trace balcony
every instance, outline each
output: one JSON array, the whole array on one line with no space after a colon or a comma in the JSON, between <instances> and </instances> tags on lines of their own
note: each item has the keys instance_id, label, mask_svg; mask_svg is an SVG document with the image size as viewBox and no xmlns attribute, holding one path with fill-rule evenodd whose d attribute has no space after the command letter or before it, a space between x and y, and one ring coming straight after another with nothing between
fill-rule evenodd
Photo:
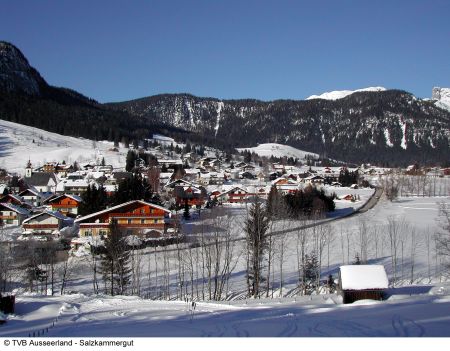
<instances>
[{"instance_id":1,"label":"balcony","mask_svg":"<svg viewBox=\"0 0 450 351\"><path fill-rule=\"evenodd\" d=\"M161 219L166 217L165 215L161 214L135 213L110 213L107 215L111 218L134 218L138 219L155 218L159 218Z\"/></svg>"}]
</instances>

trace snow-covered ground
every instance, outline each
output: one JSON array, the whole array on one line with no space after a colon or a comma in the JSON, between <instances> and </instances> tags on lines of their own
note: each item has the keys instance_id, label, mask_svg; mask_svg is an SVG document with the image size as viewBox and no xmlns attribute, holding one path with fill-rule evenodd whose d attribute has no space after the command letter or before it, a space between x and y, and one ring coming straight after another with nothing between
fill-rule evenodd
<instances>
[{"instance_id":1,"label":"snow-covered ground","mask_svg":"<svg viewBox=\"0 0 450 351\"><path fill-rule=\"evenodd\" d=\"M0 120L0 167L8 170L9 172L23 174L27 162L30 160L35 168L52 161L60 162L64 161L68 164L75 162L81 163L94 162L100 162L104 156L106 164L110 164L114 167L124 167L127 149L121 148L117 151L111 151L114 147L113 142L102 141L96 142L87 139L70 137L7 121Z\"/></svg>"},{"instance_id":2,"label":"snow-covered ground","mask_svg":"<svg viewBox=\"0 0 450 351\"><path fill-rule=\"evenodd\" d=\"M321 270L323 279L331 274L335 277L340 265L351 263L362 250L366 252L368 262L384 266L390 279L391 295L385 302L360 301L351 305L342 305L337 295L324 294L304 297L298 296L298 235L302 234L301 225L312 224L307 221L281 220L274 223L270 230L280 233L274 237L275 257L269 294L273 299L246 299L245 262L245 240L238 240L233 243L235 267L224 295L228 301L216 302L198 302L194 312L190 304L175 300L179 288L177 251L173 245L166 250L150 248L139 250L142 279L139 296L123 296L111 297L92 294L93 273L88 254L70 258L70 278L65 289L72 294L52 297L24 295L24 285L18 284L16 314L9 316L8 322L0 328L0 336L26 336L49 327L48 337L81 336L450 336L450 284L446 278L443 258L436 255L434 234L439 231L439 202L450 204L450 197L445 192L437 191L445 196L426 197L410 196L390 202L382 198L377 206L365 213L334 221L307 231L309 253L320 230L328 238L323 249ZM100 155L110 164L123 166L126 150L109 151L113 144L86 140L67 137L0 120L0 166L21 173L29 158L38 162L52 161L81 162L95 161ZM208 217L208 210L198 218L183 224L187 235L202 233L209 234L230 230L234 239L243 239L247 209L243 206L224 206L219 214ZM348 194L356 196L356 201L336 200L337 214L349 213L363 205L373 194L374 190L326 187L328 193L335 192L341 199ZM201 248L193 246L182 255L184 260L195 258L195 291L202 289L201 268ZM397 269L393 267L389 236L389 223L398 224L399 242ZM167 261L170 296L171 301L154 301L140 297L161 298L161 286L164 286L163 263ZM284 245L283 264L280 265L281 245ZM202 293L195 292L191 298L201 297ZM292 153L285 156L303 158Z\"/></svg>"},{"instance_id":3,"label":"snow-covered ground","mask_svg":"<svg viewBox=\"0 0 450 351\"><path fill-rule=\"evenodd\" d=\"M277 157L291 157L296 158L302 160L307 156L313 157L314 158L318 158L319 156L318 154L312 153L297 149L293 147L281 144L273 143L266 143L250 148L238 148L237 150L241 152L245 150L252 152L254 152L261 157L264 156L268 157L272 156Z\"/></svg>"},{"instance_id":4,"label":"snow-covered ground","mask_svg":"<svg viewBox=\"0 0 450 351\"><path fill-rule=\"evenodd\" d=\"M341 304L339 296L329 295L265 300L261 299L235 302L207 303L197 302L194 310L191 303L180 301L153 301L127 296L88 296L80 294L53 297L31 296L22 296L17 299L17 310L15 315L9 316L7 324L0 327L0 337L26 337L35 332L45 330L44 337L93 337L194 336L226 336L230 337L243 336L273 336L284 337L293 336L334 337L338 336L365 337L418 337L422 336L435 337L450 336L450 284L437 284L432 286L417 286L389 291L390 297L385 301L362 300L348 305Z\"/></svg>"},{"instance_id":5,"label":"snow-covered ground","mask_svg":"<svg viewBox=\"0 0 450 351\"><path fill-rule=\"evenodd\" d=\"M312 249L313 237L321 231L331 238L324 244L322 259L322 276L324 280L331 273L335 278L340 265L352 263L355 259L356 253L360 254L365 235L367 241L367 259L369 264L380 264L385 267L392 287L394 274L391 257L388 230L389 220L402 224L400 230L403 250L398 249L397 255L396 286L402 286L410 284L428 284L446 280L443 262L435 254L433 235L439 230L439 202L444 201L450 205L450 198L417 198L403 198L393 204L381 198L380 204L365 213L329 222L315 229L311 228L307 230L308 244L308 252ZM281 220L274 223L269 230L278 234L274 236L275 254L275 262L279 262L281 242L285 244L282 278L283 288L281 292L281 269L279 263L275 263L269 295L274 296L292 297L297 295L298 272L297 267L297 236L302 233L301 227L314 221ZM176 246L168 246L166 252L161 248L156 249L152 248L143 249L140 256L142 268L141 296L148 296L152 298L161 297L161 289L156 287L164 285L164 278L162 273L164 257L169 261L171 282L171 298L175 298L178 288L177 273L178 260ZM192 220L184 224L185 235L220 234L229 231L232 238L239 239L244 238L244 225L247 212L241 207L233 207L222 209L211 218L207 212L203 213L200 220ZM235 268L230 279L228 288L224 295L229 300L239 300L246 296L245 267L245 240L238 240L233 243ZM73 269L67 290L87 294L92 293L92 270L89 257L84 256L79 258L74 258ZM202 249L194 246L193 250L184 252L184 259L195 258L196 262L194 288L194 297L202 296L201 261ZM189 294L191 288L188 282Z\"/></svg>"}]
</instances>

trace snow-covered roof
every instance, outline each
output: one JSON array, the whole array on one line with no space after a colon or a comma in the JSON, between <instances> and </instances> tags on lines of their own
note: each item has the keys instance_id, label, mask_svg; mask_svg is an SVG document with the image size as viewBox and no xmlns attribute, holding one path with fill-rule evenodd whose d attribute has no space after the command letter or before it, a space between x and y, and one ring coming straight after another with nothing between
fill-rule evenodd
<instances>
[{"instance_id":1,"label":"snow-covered roof","mask_svg":"<svg viewBox=\"0 0 450 351\"><path fill-rule=\"evenodd\" d=\"M65 216L61 213L57 211L44 211L26 219L23 222L24 224L29 222L36 218L41 216L44 215L48 215L56 218L60 220L68 220L69 218Z\"/></svg>"},{"instance_id":2,"label":"snow-covered roof","mask_svg":"<svg viewBox=\"0 0 450 351\"><path fill-rule=\"evenodd\" d=\"M13 205L14 204L8 203L0 203L0 206L3 206L8 209L12 211L23 215L27 215L29 214L28 210L25 209L21 207Z\"/></svg>"},{"instance_id":3,"label":"snow-covered roof","mask_svg":"<svg viewBox=\"0 0 450 351\"><path fill-rule=\"evenodd\" d=\"M31 187L29 188L24 190L17 195L24 197L26 193L30 193L36 196L42 197L42 194L33 187Z\"/></svg>"},{"instance_id":4,"label":"snow-covered roof","mask_svg":"<svg viewBox=\"0 0 450 351\"><path fill-rule=\"evenodd\" d=\"M386 272L383 265L347 265L340 267L340 272L341 286L342 290L353 290L376 289L384 289L388 288L388 280Z\"/></svg>"},{"instance_id":5,"label":"snow-covered roof","mask_svg":"<svg viewBox=\"0 0 450 351\"><path fill-rule=\"evenodd\" d=\"M63 197L67 197L72 199L77 202L83 202L82 198L80 196L69 194L64 194L57 196L50 200L49 199L49 203L51 203L58 200L59 199Z\"/></svg>"},{"instance_id":6,"label":"snow-covered roof","mask_svg":"<svg viewBox=\"0 0 450 351\"><path fill-rule=\"evenodd\" d=\"M83 188L87 188L90 184L89 182L83 179L84 180L72 180L68 179L70 180L65 180L61 182L57 185L56 190L58 192L64 192L66 188L71 187ZM93 184L95 184L95 182L90 182Z\"/></svg>"},{"instance_id":7,"label":"snow-covered roof","mask_svg":"<svg viewBox=\"0 0 450 351\"><path fill-rule=\"evenodd\" d=\"M178 179L176 180L168 183L163 187L170 187L178 185L186 184L188 186L196 186L193 183L183 179Z\"/></svg>"},{"instance_id":8,"label":"snow-covered roof","mask_svg":"<svg viewBox=\"0 0 450 351\"><path fill-rule=\"evenodd\" d=\"M8 194L3 197L2 196L2 201L4 198L8 198L8 197L15 200L20 203L22 203L26 202L23 198L15 194Z\"/></svg>"},{"instance_id":9,"label":"snow-covered roof","mask_svg":"<svg viewBox=\"0 0 450 351\"><path fill-rule=\"evenodd\" d=\"M87 219L98 216L98 215L110 212L112 212L117 209L121 208L134 203L139 203L143 205L147 205L160 210L170 213L170 210L167 209L161 206L155 205L157 204L150 203L140 200L133 200L128 202L120 204L110 208L94 213L76 219L74 223L79 223Z\"/></svg>"}]
</instances>

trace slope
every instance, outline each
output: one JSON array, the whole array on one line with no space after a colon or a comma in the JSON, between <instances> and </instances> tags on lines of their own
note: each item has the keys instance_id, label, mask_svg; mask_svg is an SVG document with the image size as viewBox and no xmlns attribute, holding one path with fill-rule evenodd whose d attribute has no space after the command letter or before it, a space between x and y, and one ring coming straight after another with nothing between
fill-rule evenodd
<instances>
[{"instance_id":1,"label":"slope","mask_svg":"<svg viewBox=\"0 0 450 351\"><path fill-rule=\"evenodd\" d=\"M40 166L47 162L53 161L58 162L66 161L69 165L76 161L77 163L98 162L105 157L105 162L116 167L125 167L126 149L119 148L118 151L112 151L114 146L112 142L96 142L88 139L65 136L50 132L40 129L6 121L0 120L0 168L4 168L13 173L23 174L27 161L31 160L34 168Z\"/></svg>"}]
</instances>

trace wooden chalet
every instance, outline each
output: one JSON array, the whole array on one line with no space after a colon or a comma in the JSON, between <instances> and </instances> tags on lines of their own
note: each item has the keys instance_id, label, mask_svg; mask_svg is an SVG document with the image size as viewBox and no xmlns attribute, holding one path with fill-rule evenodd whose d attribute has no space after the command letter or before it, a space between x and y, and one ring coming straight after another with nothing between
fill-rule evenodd
<instances>
[{"instance_id":1,"label":"wooden chalet","mask_svg":"<svg viewBox=\"0 0 450 351\"><path fill-rule=\"evenodd\" d=\"M82 179L72 180L68 179L61 182L60 182L56 188L56 193L61 194L67 194L80 196L87 191L88 186L89 187L90 183L86 180Z\"/></svg>"},{"instance_id":2,"label":"wooden chalet","mask_svg":"<svg viewBox=\"0 0 450 351\"><path fill-rule=\"evenodd\" d=\"M319 184L324 184L325 180L325 178L319 175L313 175L306 178L304 178L304 182L307 183L314 184L312 185Z\"/></svg>"},{"instance_id":3,"label":"wooden chalet","mask_svg":"<svg viewBox=\"0 0 450 351\"><path fill-rule=\"evenodd\" d=\"M134 200L76 219L75 223L79 225L79 237L98 236L107 236L109 232L111 224L113 220L117 221L118 228L127 235L137 235L143 237L153 237L162 236L166 233L169 226L169 219L172 213L166 208L139 200Z\"/></svg>"},{"instance_id":4,"label":"wooden chalet","mask_svg":"<svg viewBox=\"0 0 450 351\"><path fill-rule=\"evenodd\" d=\"M271 182L272 186L275 186L278 191L282 194L284 195L297 193L299 189L299 187L298 183L289 178L280 177L273 181Z\"/></svg>"},{"instance_id":5,"label":"wooden chalet","mask_svg":"<svg viewBox=\"0 0 450 351\"><path fill-rule=\"evenodd\" d=\"M73 166L71 165L61 164L57 162L47 162L41 167L35 170L39 172L50 173L55 173L63 177L64 177L73 170Z\"/></svg>"},{"instance_id":6,"label":"wooden chalet","mask_svg":"<svg viewBox=\"0 0 450 351\"><path fill-rule=\"evenodd\" d=\"M191 207L196 206L200 207L204 205L207 199L207 193L205 188L200 186L201 187L189 186L176 186L174 189L173 194L175 197L176 205L181 206L187 204Z\"/></svg>"},{"instance_id":7,"label":"wooden chalet","mask_svg":"<svg viewBox=\"0 0 450 351\"><path fill-rule=\"evenodd\" d=\"M164 187L166 190L169 189L174 190L176 187L181 186L185 186L189 187L190 186L194 186L194 184L186 180L182 179L177 179L166 184Z\"/></svg>"},{"instance_id":8,"label":"wooden chalet","mask_svg":"<svg viewBox=\"0 0 450 351\"><path fill-rule=\"evenodd\" d=\"M253 195L246 190L240 187L235 187L231 189L222 193L216 197L219 202L224 203L243 203L248 201L249 197Z\"/></svg>"},{"instance_id":9,"label":"wooden chalet","mask_svg":"<svg viewBox=\"0 0 450 351\"><path fill-rule=\"evenodd\" d=\"M54 197L47 202L50 207L52 211L57 211L61 212L64 216L74 216L78 215L78 210L79 206L83 200L77 195L64 194Z\"/></svg>"},{"instance_id":10,"label":"wooden chalet","mask_svg":"<svg viewBox=\"0 0 450 351\"><path fill-rule=\"evenodd\" d=\"M340 267L339 272L338 292L343 298L343 303L345 304L352 303L358 300L366 299L379 300L383 300L385 289L387 289L389 284L386 272L383 265L347 265Z\"/></svg>"},{"instance_id":11,"label":"wooden chalet","mask_svg":"<svg viewBox=\"0 0 450 351\"><path fill-rule=\"evenodd\" d=\"M21 225L24 220L30 215L28 210L10 203L0 203L0 222L4 225L13 225L17 226Z\"/></svg>"},{"instance_id":12,"label":"wooden chalet","mask_svg":"<svg viewBox=\"0 0 450 351\"><path fill-rule=\"evenodd\" d=\"M247 164L244 166L240 168L244 171L248 171L251 172L255 170L255 167L252 165Z\"/></svg>"},{"instance_id":13,"label":"wooden chalet","mask_svg":"<svg viewBox=\"0 0 450 351\"><path fill-rule=\"evenodd\" d=\"M70 220L70 219L59 212L46 211L35 215L31 217L24 220L22 226L25 232L32 233L43 233L50 234L72 224L74 220Z\"/></svg>"},{"instance_id":14,"label":"wooden chalet","mask_svg":"<svg viewBox=\"0 0 450 351\"><path fill-rule=\"evenodd\" d=\"M15 309L15 295L9 295L3 296L0 292L0 312L2 312L6 314L13 314ZM1 319L0 320L0 324L2 324ZM6 322L6 319L4 319L4 322Z\"/></svg>"},{"instance_id":15,"label":"wooden chalet","mask_svg":"<svg viewBox=\"0 0 450 351\"><path fill-rule=\"evenodd\" d=\"M33 206L32 204L27 201L26 201L21 197L17 195L13 194L8 194L1 197L0 202L1 203L7 203L20 207L27 209L31 209Z\"/></svg>"},{"instance_id":16,"label":"wooden chalet","mask_svg":"<svg viewBox=\"0 0 450 351\"><path fill-rule=\"evenodd\" d=\"M37 207L40 206L45 199L46 195L32 188L28 188L19 193L18 196L22 197L24 200L32 204Z\"/></svg>"}]
</instances>

